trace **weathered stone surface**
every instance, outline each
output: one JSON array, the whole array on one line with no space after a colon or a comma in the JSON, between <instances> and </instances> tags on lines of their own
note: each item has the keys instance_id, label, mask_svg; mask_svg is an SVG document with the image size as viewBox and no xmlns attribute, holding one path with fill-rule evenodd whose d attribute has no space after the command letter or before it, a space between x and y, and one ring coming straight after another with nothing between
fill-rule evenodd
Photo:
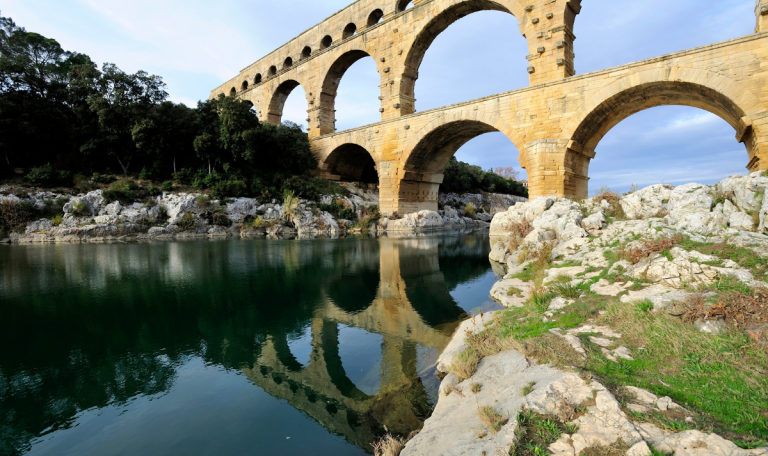
<instances>
[{"instance_id":1,"label":"weathered stone surface","mask_svg":"<svg viewBox=\"0 0 768 456\"><path fill-rule=\"evenodd\" d=\"M476 334L482 331L490 324L494 321L494 316L496 312L486 312L481 315L477 315L463 322L455 331L453 336L437 360L437 369L441 372L448 372L454 361L454 357L469 347L465 344L465 339L468 334Z\"/></svg>"},{"instance_id":2,"label":"weathered stone surface","mask_svg":"<svg viewBox=\"0 0 768 456\"><path fill-rule=\"evenodd\" d=\"M607 224L607 220L603 211L599 211L583 219L581 223L582 228L588 231L595 230L600 230L604 228Z\"/></svg>"},{"instance_id":3,"label":"weathered stone surface","mask_svg":"<svg viewBox=\"0 0 768 456\"><path fill-rule=\"evenodd\" d=\"M530 291L534 284L529 282L524 282L518 279L504 279L494 284L490 292L490 296L497 302L505 307L523 307L530 297Z\"/></svg>"},{"instance_id":4,"label":"weathered stone surface","mask_svg":"<svg viewBox=\"0 0 768 456\"><path fill-rule=\"evenodd\" d=\"M669 186L660 184L644 188L628 195L621 199L620 203L626 215L630 219L639 219L664 216L666 209L666 202L670 199L672 191Z\"/></svg>"},{"instance_id":5,"label":"weathered stone surface","mask_svg":"<svg viewBox=\"0 0 768 456\"><path fill-rule=\"evenodd\" d=\"M697 320L694 324L700 331L708 334L717 335L721 334L727 330L727 326L725 322L721 320Z\"/></svg>"}]
</instances>

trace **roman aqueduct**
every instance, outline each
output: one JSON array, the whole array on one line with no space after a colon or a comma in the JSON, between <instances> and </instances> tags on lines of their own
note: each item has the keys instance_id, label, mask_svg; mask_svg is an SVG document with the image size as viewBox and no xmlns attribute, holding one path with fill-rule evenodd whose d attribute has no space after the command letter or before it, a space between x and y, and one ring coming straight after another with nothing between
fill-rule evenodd
<instances>
[{"instance_id":1,"label":"roman aqueduct","mask_svg":"<svg viewBox=\"0 0 768 456\"><path fill-rule=\"evenodd\" d=\"M549 195L582 198L587 197L589 164L601 139L610 129L629 116L643 110L661 105L683 105L701 108L721 117L736 130L736 140L745 144L749 171L768 169L768 0L756 0L756 34L581 75L574 74L574 19L581 9L581 0L358 0L240 72L237 76L210 93L212 98L224 94L251 100L261 120L279 124L286 98L300 84L307 94L309 133L313 149L320 161L318 174L329 179L355 180L378 175L382 213L408 213L423 209L437 210L437 193L448 161L461 146L478 135L494 131L503 132L518 149L520 165L527 170L531 197ZM422 58L436 37L458 19L480 10L496 10L515 15L528 45L529 87L427 111L416 113L416 83ZM381 122L340 132L335 131L335 99L340 81L351 64L365 57L374 58L380 78Z\"/></svg>"}]
</instances>

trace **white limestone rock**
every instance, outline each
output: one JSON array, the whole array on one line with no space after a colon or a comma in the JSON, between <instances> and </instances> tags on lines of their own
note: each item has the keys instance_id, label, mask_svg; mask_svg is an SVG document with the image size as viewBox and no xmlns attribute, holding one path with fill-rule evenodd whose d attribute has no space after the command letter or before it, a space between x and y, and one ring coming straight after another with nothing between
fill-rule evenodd
<instances>
[{"instance_id":1,"label":"white limestone rock","mask_svg":"<svg viewBox=\"0 0 768 456\"><path fill-rule=\"evenodd\" d=\"M437 370L444 373L449 372L450 367L453 363L456 356L468 348L465 342L466 334L476 334L484 330L490 324L494 321L494 316L496 312L487 312L480 315L476 315L469 319L461 323L454 333L453 337L438 358L437 363Z\"/></svg>"},{"instance_id":2,"label":"white limestone rock","mask_svg":"<svg viewBox=\"0 0 768 456\"><path fill-rule=\"evenodd\" d=\"M620 201L621 206L628 219L641 219L654 217L658 217L666 211L666 202L670 200L672 192L671 186L659 184L647 187L623 197Z\"/></svg>"},{"instance_id":3,"label":"white limestone rock","mask_svg":"<svg viewBox=\"0 0 768 456\"><path fill-rule=\"evenodd\" d=\"M492 299L507 308L514 307L523 307L530 297L530 291L533 286L532 282L524 282L518 279L504 279L495 283L490 291L490 295Z\"/></svg>"},{"instance_id":4,"label":"white limestone rock","mask_svg":"<svg viewBox=\"0 0 768 456\"><path fill-rule=\"evenodd\" d=\"M603 211L599 211L583 219L581 223L582 228L587 231L598 230L602 230L607 224L607 220Z\"/></svg>"},{"instance_id":5,"label":"white limestone rock","mask_svg":"<svg viewBox=\"0 0 768 456\"><path fill-rule=\"evenodd\" d=\"M742 212L732 212L728 218L728 226L734 229L741 231L754 231L755 225L752 216L746 213Z\"/></svg>"},{"instance_id":6,"label":"white limestone rock","mask_svg":"<svg viewBox=\"0 0 768 456\"><path fill-rule=\"evenodd\" d=\"M67 215L73 213L73 208L76 202L84 202L88 207L88 215L94 215L99 213L104 203L101 190L96 190L83 195L85 196L74 197L64 205L63 210Z\"/></svg>"}]
</instances>

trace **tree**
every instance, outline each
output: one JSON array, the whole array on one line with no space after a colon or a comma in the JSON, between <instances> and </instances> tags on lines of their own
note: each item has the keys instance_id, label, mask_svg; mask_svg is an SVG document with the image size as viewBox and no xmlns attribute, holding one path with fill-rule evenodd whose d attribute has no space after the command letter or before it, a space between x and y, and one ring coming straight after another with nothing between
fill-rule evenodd
<instances>
[{"instance_id":1,"label":"tree","mask_svg":"<svg viewBox=\"0 0 768 456\"><path fill-rule=\"evenodd\" d=\"M134 131L141 128L153 107L166 99L168 95L164 90L165 85L159 76L150 75L142 71L132 74L125 73L114 64L106 63L103 67L102 73L96 82L97 94L88 97L88 105L98 118L99 131L95 137L88 141L82 148L83 153L102 151L114 157L123 169L123 173L127 175L132 161L142 150L138 148L133 138Z\"/></svg>"},{"instance_id":2,"label":"tree","mask_svg":"<svg viewBox=\"0 0 768 456\"><path fill-rule=\"evenodd\" d=\"M502 177L507 180L512 180L517 181L519 177L519 172L515 168L511 167L497 167L492 171L496 174Z\"/></svg>"},{"instance_id":3,"label":"tree","mask_svg":"<svg viewBox=\"0 0 768 456\"><path fill-rule=\"evenodd\" d=\"M183 104L177 104L167 101L155 106L151 109L148 118L142 120L133 127L132 136L137 148L154 163L149 163L153 169L163 168L173 172L177 172L177 160L185 159L194 155L194 140L198 132L197 119L197 112Z\"/></svg>"}]
</instances>

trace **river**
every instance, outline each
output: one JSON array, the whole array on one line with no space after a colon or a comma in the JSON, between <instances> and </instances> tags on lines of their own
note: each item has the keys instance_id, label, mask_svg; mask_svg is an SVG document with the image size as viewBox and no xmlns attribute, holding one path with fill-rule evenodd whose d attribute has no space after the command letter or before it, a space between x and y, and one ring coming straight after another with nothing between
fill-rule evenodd
<instances>
[{"instance_id":1,"label":"river","mask_svg":"<svg viewBox=\"0 0 768 456\"><path fill-rule=\"evenodd\" d=\"M370 443L387 429L403 436L420 427L437 400L436 358L466 314L500 308L487 295L496 278L487 259L490 248L487 232L404 238L354 238L331 240L247 240L91 245L0 246L0 455L335 455L370 455Z\"/></svg>"}]
</instances>

